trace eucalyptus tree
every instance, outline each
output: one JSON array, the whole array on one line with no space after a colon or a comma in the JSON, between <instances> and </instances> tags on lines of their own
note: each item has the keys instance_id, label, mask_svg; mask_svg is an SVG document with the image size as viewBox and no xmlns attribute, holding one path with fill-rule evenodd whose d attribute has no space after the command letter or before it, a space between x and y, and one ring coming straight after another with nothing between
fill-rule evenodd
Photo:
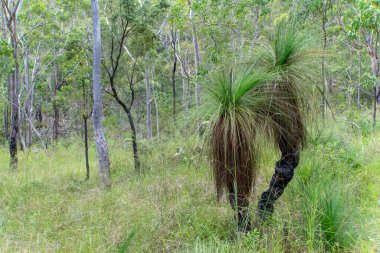
<instances>
[{"instance_id":1,"label":"eucalyptus tree","mask_svg":"<svg viewBox=\"0 0 380 253\"><path fill-rule=\"evenodd\" d=\"M22 1L20 0L8 1L2 0L2 7L3 13L8 31L10 35L14 64L14 69L12 73L10 92L11 116L11 131L9 144L10 158L10 168L17 168L18 163L17 152L17 138L19 131L19 103L18 99L19 95L19 55L18 26L18 20L17 18Z\"/></svg>"},{"instance_id":2,"label":"eucalyptus tree","mask_svg":"<svg viewBox=\"0 0 380 253\"><path fill-rule=\"evenodd\" d=\"M380 2L375 0L368 1L360 0L357 4L359 10L359 14L354 18L352 25L354 31L359 34L364 33L364 39L367 51L370 57L371 63L371 71L374 79L373 96L374 109L373 116L373 123L376 127L376 119L377 105L380 101L380 84L379 80L380 62L379 51L380 43L379 39L380 35Z\"/></svg>"},{"instance_id":3,"label":"eucalyptus tree","mask_svg":"<svg viewBox=\"0 0 380 253\"><path fill-rule=\"evenodd\" d=\"M0 79L2 80L7 79L5 80L9 81L9 74L11 73L13 64L12 49L8 44L7 42L2 39L0 39ZM9 110L8 112L9 106L9 93L10 89L9 82L3 82L3 85L0 86L1 105L3 109L4 115L3 119L5 140L8 141L9 139Z\"/></svg>"},{"instance_id":4,"label":"eucalyptus tree","mask_svg":"<svg viewBox=\"0 0 380 253\"><path fill-rule=\"evenodd\" d=\"M124 101L118 91L117 85L118 79L117 79L122 66L121 60L126 50L124 48L131 33L138 26L135 22L137 7L138 9L137 3L133 1L120 1L116 4L110 2L107 7L111 10L110 16L111 21L109 29L110 34L107 36L110 40L109 42L107 39L109 52L108 50L109 59L105 58L102 60L102 64L105 68L111 90L108 94L122 107L127 116L132 133L132 144L135 170L140 173L140 164L135 123L132 113L132 107L135 100L135 86L139 81L137 61L133 61L130 72L128 72L127 81L129 85L130 95L130 101Z\"/></svg>"},{"instance_id":5,"label":"eucalyptus tree","mask_svg":"<svg viewBox=\"0 0 380 253\"><path fill-rule=\"evenodd\" d=\"M39 72L43 66L42 65L42 59L47 52L42 52L43 43L40 36L45 36L43 32L46 25L46 20L44 19L46 12L41 1L35 2L28 2L24 3L19 15L19 19L22 24L20 28L21 33L20 40L23 52L24 81L21 94L20 95L20 119L20 129L24 128L25 138L25 145L27 148L32 145L33 133L41 140L41 136L34 126L34 108L36 96L35 91L36 82L38 78ZM20 137L24 138L20 132Z\"/></svg>"},{"instance_id":6,"label":"eucalyptus tree","mask_svg":"<svg viewBox=\"0 0 380 253\"><path fill-rule=\"evenodd\" d=\"M144 74L142 61L146 58L148 51L155 45L156 39L156 35L150 27L153 16L161 10L165 9L166 5L162 6L161 3L139 3L133 0L129 1L124 1L120 0L115 3L111 2L106 4L106 10L110 10L105 14L109 16L108 26L105 30L107 35L107 40L105 40L105 44L108 49L107 56L103 58L102 63L105 69L109 81L110 89L106 91L122 108L126 114L130 126L132 137L132 145L135 171L140 172L140 163L137 138L136 122L132 113L135 100L136 100L136 85L145 78ZM152 8L151 4L157 7ZM123 77L121 73L126 73ZM122 83L127 82L127 85Z\"/></svg>"},{"instance_id":7,"label":"eucalyptus tree","mask_svg":"<svg viewBox=\"0 0 380 253\"><path fill-rule=\"evenodd\" d=\"M327 35L327 27L329 23L329 18L328 14L333 8L336 4L338 0L300 0L299 3L300 11L295 12L299 14L313 15L320 19L320 26L322 31L323 41L323 52L321 62L322 84L322 101L321 105L322 113L322 117L325 118L325 112L328 104L327 97L327 83L326 78L327 80L326 63L326 54L328 38Z\"/></svg>"},{"instance_id":8,"label":"eucalyptus tree","mask_svg":"<svg viewBox=\"0 0 380 253\"><path fill-rule=\"evenodd\" d=\"M73 29L68 39L66 47L66 62L76 62L78 66L75 71L71 80L73 88L70 92L72 101L72 105L79 102L78 108L72 108L75 106L71 106L71 110L80 111L80 120L82 120L84 148L86 172L86 180L89 180L90 175L89 146L89 119L92 117L93 105L92 99L93 95L91 83L91 61L88 47L93 41L88 37L92 35L87 30L86 23L84 22ZM86 19L86 15L84 15L84 19Z\"/></svg>"},{"instance_id":9,"label":"eucalyptus tree","mask_svg":"<svg viewBox=\"0 0 380 253\"><path fill-rule=\"evenodd\" d=\"M107 143L105 137L104 130L102 124L103 111L102 97L101 74L101 52L102 44L101 37L99 7L98 0L91 0L92 15L93 27L93 98L94 102L93 105L93 122L95 134L94 135L97 148L99 164L99 173L101 184L105 187L111 187L110 162Z\"/></svg>"}]
</instances>

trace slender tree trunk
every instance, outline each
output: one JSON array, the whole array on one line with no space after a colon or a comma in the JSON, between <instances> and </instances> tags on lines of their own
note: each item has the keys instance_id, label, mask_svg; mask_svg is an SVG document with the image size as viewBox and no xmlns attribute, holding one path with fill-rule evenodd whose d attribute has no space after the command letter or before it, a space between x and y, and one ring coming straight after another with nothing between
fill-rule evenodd
<instances>
[{"instance_id":1,"label":"slender tree trunk","mask_svg":"<svg viewBox=\"0 0 380 253\"><path fill-rule=\"evenodd\" d=\"M371 66L372 74L376 77L376 81L378 82L379 76L380 64L378 54L378 53L379 31L377 29L375 33L374 31L371 36L371 41L369 47L369 52L371 60ZM373 122L374 128L376 125L376 117L377 105L379 98L379 92L380 86L377 82L374 88L374 112L373 116L374 124Z\"/></svg>"},{"instance_id":2,"label":"slender tree trunk","mask_svg":"<svg viewBox=\"0 0 380 253\"><path fill-rule=\"evenodd\" d=\"M133 118L130 110L125 110L125 111L127 115L128 119L132 132L132 143L134 159L135 169L139 174L141 172L139 156L137 141L137 134Z\"/></svg>"},{"instance_id":3,"label":"slender tree trunk","mask_svg":"<svg viewBox=\"0 0 380 253\"><path fill-rule=\"evenodd\" d=\"M88 145L88 120L91 115L91 112L90 114L86 111L88 111L87 100L88 97L86 93L85 81L83 79L82 82L82 87L83 107L83 111L82 115L84 128L84 140L85 152L86 172L86 181L89 180L90 173L89 164Z\"/></svg>"},{"instance_id":4,"label":"slender tree trunk","mask_svg":"<svg viewBox=\"0 0 380 253\"><path fill-rule=\"evenodd\" d=\"M99 171L100 179L102 186L107 187L111 187L110 165L110 161L108 151L108 147L106 141L102 124L102 119L103 115L101 76L101 35L100 26L99 9L98 0L91 0L93 27L93 94L94 103L93 106L93 115L94 135L97 148L99 163Z\"/></svg>"},{"instance_id":5,"label":"slender tree trunk","mask_svg":"<svg viewBox=\"0 0 380 253\"><path fill-rule=\"evenodd\" d=\"M53 118L54 116L53 125L53 141L57 141L59 137L59 107L57 103L57 101L53 101L53 111L54 113ZM57 61L55 60L54 63L54 68L53 66L54 74L54 85L51 90L52 90L53 99L54 98L56 98L59 87L59 71L57 63ZM53 36L53 57L57 60L57 55L56 42L54 36L55 36L55 32L54 27L52 32Z\"/></svg>"},{"instance_id":6,"label":"slender tree trunk","mask_svg":"<svg viewBox=\"0 0 380 253\"><path fill-rule=\"evenodd\" d=\"M187 113L188 109L187 96L187 85L185 72L184 68L184 64L182 62L181 66L181 70L182 84L182 104L184 108L185 113Z\"/></svg>"},{"instance_id":7,"label":"slender tree trunk","mask_svg":"<svg viewBox=\"0 0 380 253\"><path fill-rule=\"evenodd\" d=\"M54 140L58 140L59 136L59 110L58 105L54 104L53 107L54 114L53 127L53 138Z\"/></svg>"},{"instance_id":8,"label":"slender tree trunk","mask_svg":"<svg viewBox=\"0 0 380 253\"><path fill-rule=\"evenodd\" d=\"M327 14L325 10L323 10L322 19L323 40L323 44L322 63L322 85L323 83L322 92L322 115L323 119L325 119L326 103L326 93L325 66L325 55L327 44L326 22L326 16Z\"/></svg>"},{"instance_id":9,"label":"slender tree trunk","mask_svg":"<svg viewBox=\"0 0 380 253\"><path fill-rule=\"evenodd\" d=\"M259 28L259 24L260 10L259 6L257 6L252 10L253 12L253 20L255 32L254 30L254 37L252 42L252 46L255 46L259 38L260 31Z\"/></svg>"},{"instance_id":10,"label":"slender tree trunk","mask_svg":"<svg viewBox=\"0 0 380 253\"><path fill-rule=\"evenodd\" d=\"M376 122L377 106L377 98L376 100L377 94L377 87L374 87L374 98L373 102L374 100L373 116L373 126L376 127Z\"/></svg>"},{"instance_id":11,"label":"slender tree trunk","mask_svg":"<svg viewBox=\"0 0 380 253\"><path fill-rule=\"evenodd\" d=\"M42 124L43 117L42 116L41 106L40 104L37 108L36 112L37 126L38 129L40 133L41 132Z\"/></svg>"},{"instance_id":12,"label":"slender tree trunk","mask_svg":"<svg viewBox=\"0 0 380 253\"><path fill-rule=\"evenodd\" d=\"M25 121L25 117L23 109L19 100L19 126L18 139L20 146L20 150L22 151L26 149L25 138L23 132L23 128Z\"/></svg>"},{"instance_id":13,"label":"slender tree trunk","mask_svg":"<svg viewBox=\"0 0 380 253\"><path fill-rule=\"evenodd\" d=\"M159 120L159 112L157 100L154 88L154 81L153 83L154 78L153 73L154 73L152 70L152 88L153 98L155 106L156 122L156 135L158 139L160 135Z\"/></svg>"},{"instance_id":14,"label":"slender tree trunk","mask_svg":"<svg viewBox=\"0 0 380 253\"><path fill-rule=\"evenodd\" d=\"M86 169L86 180L89 180L90 174L89 162L88 145L88 118L84 115L83 114L84 131L84 137L85 151Z\"/></svg>"},{"instance_id":15,"label":"slender tree trunk","mask_svg":"<svg viewBox=\"0 0 380 253\"><path fill-rule=\"evenodd\" d=\"M54 101L53 108L54 115L52 116L54 117L53 124L53 140L58 140L59 136L59 108L57 102L58 101ZM58 78L58 67L56 63L54 63L54 78L55 80L53 90L53 98L56 98L58 90L59 83ZM56 53L54 53L54 57L56 58Z\"/></svg>"},{"instance_id":16,"label":"slender tree trunk","mask_svg":"<svg viewBox=\"0 0 380 253\"><path fill-rule=\"evenodd\" d=\"M10 147L10 168L17 168L18 163L17 152L17 138L19 130L19 103L18 99L19 89L19 71L18 56L17 33L17 19L14 13L13 17L13 27L11 33L11 41L13 49L14 68L14 72L12 75L11 98L11 124Z\"/></svg>"},{"instance_id":17,"label":"slender tree trunk","mask_svg":"<svg viewBox=\"0 0 380 253\"><path fill-rule=\"evenodd\" d=\"M174 124L176 124L176 76L177 60L176 53L177 37L176 32L175 32L171 30L172 43L173 49L173 55L174 59L173 59L172 78L172 84L173 102L173 116Z\"/></svg>"},{"instance_id":18,"label":"slender tree trunk","mask_svg":"<svg viewBox=\"0 0 380 253\"><path fill-rule=\"evenodd\" d=\"M9 106L7 103L4 109L4 127L5 137L6 141L9 141ZM11 90L11 85L12 87L11 80L11 76L8 75L7 80L8 85L7 87L8 93L7 95L8 101L6 102L10 103L11 101L11 94L10 96ZM2 16L2 26L6 26L6 23L5 12ZM7 41L7 36L6 29L2 29L3 33L3 37L4 41Z\"/></svg>"},{"instance_id":19,"label":"slender tree trunk","mask_svg":"<svg viewBox=\"0 0 380 253\"><path fill-rule=\"evenodd\" d=\"M29 57L30 51L29 46L25 51L24 60L25 80L26 93L25 108L25 112L27 120L26 138L25 143L27 148L31 146L32 142L32 125L33 121L31 115L32 115L33 105L33 98L34 94L32 86L30 82L30 78L29 69L30 71L29 64Z\"/></svg>"},{"instance_id":20,"label":"slender tree trunk","mask_svg":"<svg viewBox=\"0 0 380 253\"><path fill-rule=\"evenodd\" d=\"M6 105L4 109L4 126L5 138L7 142L9 139L9 133L8 124L9 126L8 117L8 105Z\"/></svg>"},{"instance_id":21,"label":"slender tree trunk","mask_svg":"<svg viewBox=\"0 0 380 253\"><path fill-rule=\"evenodd\" d=\"M196 76L198 73L200 65L200 60L199 51L198 38L196 34L196 26L193 21L194 15L194 13L192 9L190 9L190 17L192 25L193 42L194 52L195 72ZM195 83L195 96L196 104L197 108L200 108L201 102L201 87L197 80ZM198 121L198 134L200 140L202 137L202 125L201 118L199 118Z\"/></svg>"},{"instance_id":22,"label":"slender tree trunk","mask_svg":"<svg viewBox=\"0 0 380 253\"><path fill-rule=\"evenodd\" d=\"M151 140L152 138L152 124L151 105L151 90L149 76L149 70L147 67L145 70L146 94L146 107L147 119L147 123L148 139Z\"/></svg>"},{"instance_id":23,"label":"slender tree trunk","mask_svg":"<svg viewBox=\"0 0 380 253\"><path fill-rule=\"evenodd\" d=\"M361 107L360 100L361 84L361 80L362 64L362 56L361 49L359 49L359 69L358 76L357 93L357 107L360 112Z\"/></svg>"}]
</instances>

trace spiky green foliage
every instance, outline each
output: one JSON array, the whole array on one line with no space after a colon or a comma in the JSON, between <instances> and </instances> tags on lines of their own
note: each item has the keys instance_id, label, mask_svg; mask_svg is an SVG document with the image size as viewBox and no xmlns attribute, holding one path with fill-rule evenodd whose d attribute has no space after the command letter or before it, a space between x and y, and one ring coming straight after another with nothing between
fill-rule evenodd
<instances>
[{"instance_id":1,"label":"spiky green foliage","mask_svg":"<svg viewBox=\"0 0 380 253\"><path fill-rule=\"evenodd\" d=\"M256 135L263 132L274 136L275 142L283 153L296 153L305 141L306 135L301 113L302 105L306 99L305 90L310 86L313 75L313 70L310 66L316 56L318 51L310 48L309 39L297 32L296 28L282 23L276 27L274 38L258 47L251 61L252 65L241 64L232 69L220 71L212 74L207 85L209 89L205 104L205 113L210 119L209 137L210 153L215 178L218 197L220 197L224 188L240 196L249 197L257 170L255 164L257 150Z\"/></svg>"},{"instance_id":2,"label":"spiky green foliage","mask_svg":"<svg viewBox=\"0 0 380 253\"><path fill-rule=\"evenodd\" d=\"M266 98L262 86L266 84L272 78L269 74L255 71L249 69L244 71L240 70L235 71L233 70L223 72L219 75L212 76L211 83L207 100L206 107L212 113L211 118L212 126L210 130L211 154L216 182L217 194L220 199L224 187L228 188L230 193L234 192L241 196L248 196L254 180L255 170L255 136L260 125L260 121L264 120L262 113L259 113L259 105L263 104Z\"/></svg>"},{"instance_id":3,"label":"spiky green foliage","mask_svg":"<svg viewBox=\"0 0 380 253\"><path fill-rule=\"evenodd\" d=\"M274 38L269 42L265 42L254 51L258 58L255 62L267 71L276 74L278 78L273 82L269 86L272 91L268 99L268 103L274 104L277 108L275 114L268 113L268 117L272 118L274 128L272 129L276 141L282 151L293 152L301 147L305 142L306 135L303 121L302 106L306 104L311 90L314 85L314 81L318 80L315 68L315 60L320 55L320 51L312 46L315 45L315 39L307 33L301 33L298 26L292 23L288 24L282 22L276 26Z\"/></svg>"}]
</instances>

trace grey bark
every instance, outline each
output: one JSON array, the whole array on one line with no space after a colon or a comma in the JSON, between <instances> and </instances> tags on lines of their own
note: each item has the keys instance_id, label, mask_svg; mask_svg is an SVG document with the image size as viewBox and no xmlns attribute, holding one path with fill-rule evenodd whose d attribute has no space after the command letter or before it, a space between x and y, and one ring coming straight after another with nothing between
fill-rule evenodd
<instances>
[{"instance_id":1,"label":"grey bark","mask_svg":"<svg viewBox=\"0 0 380 253\"><path fill-rule=\"evenodd\" d=\"M171 36L173 52L173 59L172 78L172 82L173 104L173 119L175 125L176 123L176 78L177 60L176 54L177 52L177 34L172 29L171 32Z\"/></svg>"},{"instance_id":2,"label":"grey bark","mask_svg":"<svg viewBox=\"0 0 380 253\"><path fill-rule=\"evenodd\" d=\"M17 24L17 12L21 2L21 0L14 1L12 6L10 6L9 2L3 0L2 3L3 12L6 20L8 29L10 33L11 39L11 43L13 51L14 67L14 71L12 77L10 92L11 96L10 103L11 101L11 131L9 144L10 158L10 168L17 168L18 163L17 152L17 138L19 131L19 75L18 52Z\"/></svg>"},{"instance_id":3,"label":"grey bark","mask_svg":"<svg viewBox=\"0 0 380 253\"><path fill-rule=\"evenodd\" d=\"M259 38L260 33L259 26L260 8L259 6L255 6L257 7L252 8L253 16L254 32L254 34L252 42L252 48L256 44Z\"/></svg>"},{"instance_id":4,"label":"grey bark","mask_svg":"<svg viewBox=\"0 0 380 253\"><path fill-rule=\"evenodd\" d=\"M4 126L5 138L7 142L9 139L9 134L8 123L9 125L8 120L8 107L7 105L4 109Z\"/></svg>"},{"instance_id":5,"label":"grey bark","mask_svg":"<svg viewBox=\"0 0 380 253\"><path fill-rule=\"evenodd\" d=\"M145 74L146 92L146 107L147 119L147 123L148 139L151 140L152 138L152 124L151 105L151 90L149 76L149 70L147 67L145 70Z\"/></svg>"},{"instance_id":6,"label":"grey bark","mask_svg":"<svg viewBox=\"0 0 380 253\"><path fill-rule=\"evenodd\" d=\"M56 105L56 101L54 101L53 106L54 115L53 132L53 138L54 140L58 140L59 136L59 109L57 103ZM55 60L54 62L54 81L53 94L53 98L55 98L57 94L58 86L59 88L58 73L58 66ZM54 58L58 58L57 57L55 46L54 47Z\"/></svg>"},{"instance_id":7,"label":"grey bark","mask_svg":"<svg viewBox=\"0 0 380 253\"><path fill-rule=\"evenodd\" d=\"M34 88L30 81L30 76L29 57L30 51L29 46L25 51L24 59L25 79L26 94L25 109L27 119L26 141L25 140L26 147L30 147L32 143L32 127L33 121L31 120L27 120L33 118L32 117L33 109Z\"/></svg>"},{"instance_id":8,"label":"grey bark","mask_svg":"<svg viewBox=\"0 0 380 253\"><path fill-rule=\"evenodd\" d=\"M17 152L17 137L19 130L19 106L18 102L19 86L18 84L19 80L18 52L18 49L16 33L17 25L16 27L17 22L15 20L13 24L14 33L11 38L13 50L14 66L15 69L12 75L11 90L11 124L10 147L10 154L11 158L10 163L11 167L16 168L18 163Z\"/></svg>"},{"instance_id":9,"label":"grey bark","mask_svg":"<svg viewBox=\"0 0 380 253\"><path fill-rule=\"evenodd\" d=\"M378 52L379 32L377 28L375 32L374 30L371 35L368 47L368 51L371 59L371 67L372 73L376 78L377 82L379 78L380 63L379 60ZM376 117L377 105L379 102L379 96L380 84L376 84L374 88L374 101L373 124L375 128L376 126Z\"/></svg>"},{"instance_id":10,"label":"grey bark","mask_svg":"<svg viewBox=\"0 0 380 253\"><path fill-rule=\"evenodd\" d=\"M155 106L156 123L156 135L158 139L160 135L159 118L159 113L158 104L155 92L153 79L154 75L154 71L152 71L152 87L153 99Z\"/></svg>"},{"instance_id":11,"label":"grey bark","mask_svg":"<svg viewBox=\"0 0 380 253\"><path fill-rule=\"evenodd\" d=\"M103 187L111 187L110 165L110 161L108 151L108 147L106 141L102 124L102 119L103 115L101 76L101 33L100 28L99 9L98 0L91 0L93 27L93 94L94 103L93 106L93 116L94 134L97 150L99 162L99 174L101 183Z\"/></svg>"},{"instance_id":12,"label":"grey bark","mask_svg":"<svg viewBox=\"0 0 380 253\"><path fill-rule=\"evenodd\" d=\"M200 60L199 51L198 38L196 34L196 30L197 30L195 23L193 22L194 14L193 10L191 8L190 11L190 18L192 25L193 45L194 49L194 53L195 73L197 77L200 65ZM195 93L196 107L199 108L201 104L201 87L197 80L195 83ZM198 121L198 131L199 139L201 139L202 135L202 127L201 118L199 118Z\"/></svg>"},{"instance_id":13,"label":"grey bark","mask_svg":"<svg viewBox=\"0 0 380 253\"><path fill-rule=\"evenodd\" d=\"M185 72L184 67L184 65L181 61L181 69L182 87L182 104L184 108L185 113L187 113L188 109L187 96L187 84Z\"/></svg>"},{"instance_id":14,"label":"grey bark","mask_svg":"<svg viewBox=\"0 0 380 253\"><path fill-rule=\"evenodd\" d=\"M4 127L5 137L6 141L9 141L9 104L6 104L4 108ZM8 93L8 97L7 95L8 101L6 102L10 102L11 98L10 100L11 79L11 76L8 76L7 80L8 86L7 85ZM6 25L6 21L5 14L3 14L2 17L2 26L4 26ZM7 36L6 31L7 30L3 29L3 37L5 41L7 40Z\"/></svg>"}]
</instances>

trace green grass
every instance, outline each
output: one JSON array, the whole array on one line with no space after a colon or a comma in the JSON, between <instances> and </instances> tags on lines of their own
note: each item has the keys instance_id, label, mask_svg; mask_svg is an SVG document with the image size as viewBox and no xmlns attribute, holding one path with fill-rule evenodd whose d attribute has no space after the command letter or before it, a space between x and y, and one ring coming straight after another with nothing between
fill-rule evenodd
<instances>
[{"instance_id":1,"label":"green grass","mask_svg":"<svg viewBox=\"0 0 380 253\"><path fill-rule=\"evenodd\" d=\"M260 232L256 230L246 236L234 236L233 211L226 202L217 204L209 165L205 156L198 154L196 138L156 141L151 144L144 142L140 143L144 173L138 176L134 171L129 144L110 141L113 187L108 190L101 190L98 186L96 155L94 145L90 150L91 180L86 182L82 145L73 139L67 139L50 148L47 154L36 147L19 155L19 170L11 171L8 167L8 153L5 147L1 148L0 157L0 252L171 252L378 252L380 248L379 198L380 194L380 131L359 131L349 128L350 123L342 119L342 122L327 125L322 133L318 135L311 131L309 145L302 153L301 161L294 178L276 205L274 217ZM251 208L254 215L257 196L268 186L277 152L268 146L260 157L260 173Z\"/></svg>"}]
</instances>

